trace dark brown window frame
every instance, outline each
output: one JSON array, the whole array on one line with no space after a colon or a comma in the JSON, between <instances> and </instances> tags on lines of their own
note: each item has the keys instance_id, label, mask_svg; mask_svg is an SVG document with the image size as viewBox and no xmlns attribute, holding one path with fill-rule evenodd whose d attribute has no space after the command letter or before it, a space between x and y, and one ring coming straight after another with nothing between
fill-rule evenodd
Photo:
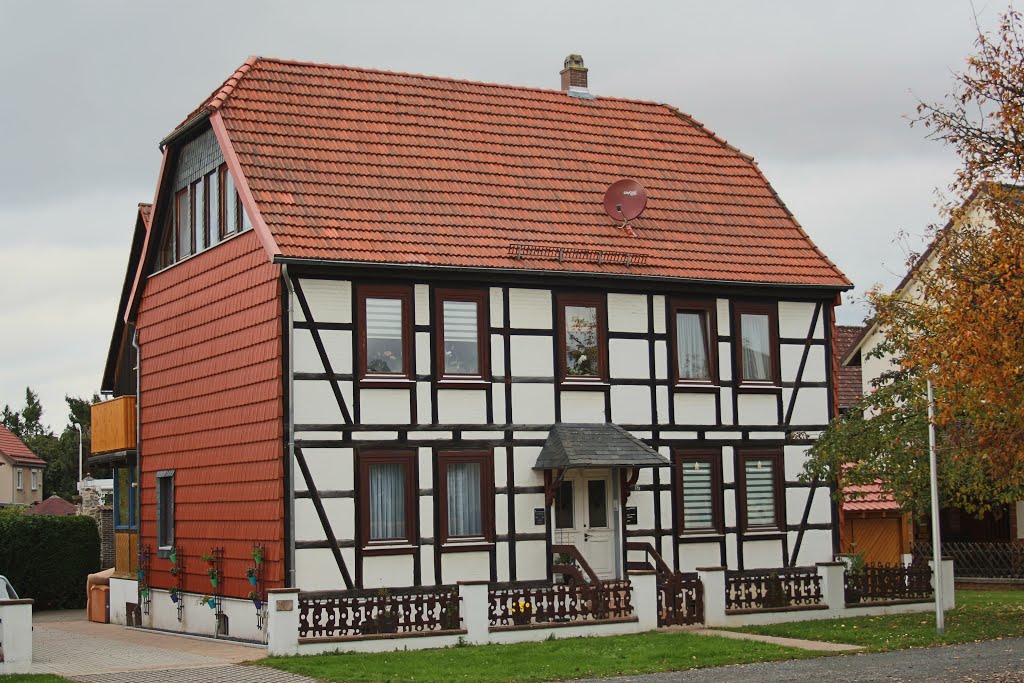
<instances>
[{"instance_id":1,"label":"dark brown window frame","mask_svg":"<svg viewBox=\"0 0 1024 683\"><path fill-rule=\"evenodd\" d=\"M189 184L192 210L192 228L194 253L196 254L211 247L209 232L207 193L205 175ZM199 215L197 201L197 191L202 193L203 205L202 216ZM199 240L200 232L202 233L204 247L201 251L199 248Z\"/></svg>"},{"instance_id":2,"label":"dark brown window frame","mask_svg":"<svg viewBox=\"0 0 1024 683\"><path fill-rule=\"evenodd\" d=\"M414 346L413 342L414 328L413 322L414 308L414 298L412 285L377 285L356 285L357 304L358 344L357 373L361 387L395 387L402 388L410 386L415 381L414 368ZM376 373L367 371L367 351L366 298L400 299L402 303L402 340L403 368L401 373Z\"/></svg>"},{"instance_id":3,"label":"dark brown window frame","mask_svg":"<svg viewBox=\"0 0 1024 683\"><path fill-rule=\"evenodd\" d=\"M736 380L738 388L777 387L781 386L780 371L780 346L779 335L778 306L776 302L735 302L733 306L733 326L732 335L734 351ZM742 345L742 329L741 322L743 314L768 315L769 332L770 380L752 380L743 378Z\"/></svg>"},{"instance_id":4,"label":"dark brown window frame","mask_svg":"<svg viewBox=\"0 0 1024 683\"><path fill-rule=\"evenodd\" d=\"M442 450L437 452L439 531L442 545L446 544L463 546L493 544L495 538L494 503L495 493L493 467L494 453L489 450L457 451L452 450ZM447 466L452 463L479 463L481 467L481 492L482 536L450 536L448 530L448 509Z\"/></svg>"},{"instance_id":5,"label":"dark brown window frame","mask_svg":"<svg viewBox=\"0 0 1024 683\"><path fill-rule=\"evenodd\" d=\"M207 225L206 230L208 237L210 247L216 246L222 239L222 217L221 212L222 194L220 182L220 166L202 176L205 195L205 201L204 205L207 217ZM213 212L211 211L210 200L212 194L210 189L211 185L210 179L214 177L217 177L217 203L216 230L214 229Z\"/></svg>"},{"instance_id":6,"label":"dark brown window frame","mask_svg":"<svg viewBox=\"0 0 1024 683\"><path fill-rule=\"evenodd\" d=\"M755 532L766 531L785 531L786 510L785 501L784 450L780 449L744 449L737 453L737 461L736 486L738 522L742 532L751 531ZM774 524L752 526L747 523L747 493L746 470L745 462L749 460L773 460L773 476Z\"/></svg>"},{"instance_id":7,"label":"dark brown window frame","mask_svg":"<svg viewBox=\"0 0 1024 683\"><path fill-rule=\"evenodd\" d=\"M238 214L239 201L237 187L232 176L232 186L235 195L231 200L235 202L236 209L233 224L229 226L227 218L227 185L224 181L230 172L225 162L218 169L218 182L219 204L218 209L220 213L220 240L222 241L228 237L239 232L239 212Z\"/></svg>"},{"instance_id":8,"label":"dark brown window frame","mask_svg":"<svg viewBox=\"0 0 1024 683\"><path fill-rule=\"evenodd\" d=\"M360 543L364 551L371 555L373 549L389 550L397 546L414 546L418 537L417 529L418 521L418 455L416 450L375 450L357 452L359 479L359 490L358 503ZM370 540L370 510L369 467L373 464L393 464L400 463L405 465L405 510L406 536L402 538Z\"/></svg>"},{"instance_id":9,"label":"dark brown window frame","mask_svg":"<svg viewBox=\"0 0 1024 683\"><path fill-rule=\"evenodd\" d=\"M724 490L722 474L722 457L720 449L676 449L674 454L673 469L675 484L675 493L677 497L677 520L678 530L681 535L720 535L724 533ZM683 489L682 470L686 463L707 462L711 468L712 506L712 527L704 527L697 529L687 529L685 525L685 500Z\"/></svg>"},{"instance_id":10,"label":"dark brown window frame","mask_svg":"<svg viewBox=\"0 0 1024 683\"><path fill-rule=\"evenodd\" d=\"M187 258L195 253L195 241L193 211L193 204L191 196L191 185L187 185L174 193L174 221L173 221L176 244L175 252L177 257L175 262L179 262ZM188 218L190 222L189 230L191 243L189 247L188 253L181 254L182 220L183 219L181 208L183 198L187 201L188 207Z\"/></svg>"},{"instance_id":11,"label":"dark brown window frame","mask_svg":"<svg viewBox=\"0 0 1024 683\"><path fill-rule=\"evenodd\" d=\"M703 387L720 385L720 378L718 356L717 305L715 299L696 299L674 298L669 301L669 338L671 346L671 353L673 377L673 384L679 387ZM677 333L677 315L681 312L693 312L704 313L707 327L706 350L710 376L708 380L698 379L680 378Z\"/></svg>"},{"instance_id":12,"label":"dark brown window frame","mask_svg":"<svg viewBox=\"0 0 1024 683\"><path fill-rule=\"evenodd\" d=\"M606 295L602 293L567 292L556 294L557 321L556 326L559 380L564 388L585 388L596 385L606 385L609 380L607 307ZM565 310L566 306L593 306L597 308L598 338L598 374L589 376L568 375L566 359L566 331Z\"/></svg>"},{"instance_id":13,"label":"dark brown window frame","mask_svg":"<svg viewBox=\"0 0 1024 683\"><path fill-rule=\"evenodd\" d=\"M490 336L489 313L490 300L489 289L436 288L435 293L435 315L436 319L435 342L436 382L444 388L483 388L481 383L490 381ZM446 373L445 368L444 305L446 301L472 302L477 304L477 348L479 373Z\"/></svg>"}]
</instances>

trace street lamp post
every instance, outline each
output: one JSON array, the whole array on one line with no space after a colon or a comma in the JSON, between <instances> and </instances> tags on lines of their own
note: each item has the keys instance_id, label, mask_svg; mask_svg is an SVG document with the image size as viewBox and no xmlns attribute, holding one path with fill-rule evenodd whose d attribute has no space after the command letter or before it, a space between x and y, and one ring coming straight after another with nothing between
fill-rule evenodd
<instances>
[{"instance_id":1,"label":"street lamp post","mask_svg":"<svg viewBox=\"0 0 1024 683\"><path fill-rule=\"evenodd\" d=\"M81 496L81 486L83 479L83 433L81 424L77 422L73 423L79 434L79 468L78 487L79 493Z\"/></svg>"},{"instance_id":2,"label":"street lamp post","mask_svg":"<svg viewBox=\"0 0 1024 683\"><path fill-rule=\"evenodd\" d=\"M933 386L930 378L926 380L928 408L929 459L930 473L932 546L933 550L933 578L936 621L936 630L939 635L944 635L944 599L943 595L941 537L939 517L938 483L937 476L937 458L936 437L934 419L935 415L934 406Z\"/></svg>"}]
</instances>

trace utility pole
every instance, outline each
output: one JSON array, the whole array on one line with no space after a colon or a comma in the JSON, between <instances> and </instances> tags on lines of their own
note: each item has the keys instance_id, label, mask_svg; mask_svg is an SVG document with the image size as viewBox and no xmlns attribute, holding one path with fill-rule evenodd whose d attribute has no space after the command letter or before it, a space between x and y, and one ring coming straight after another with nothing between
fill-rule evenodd
<instances>
[{"instance_id":1,"label":"utility pole","mask_svg":"<svg viewBox=\"0 0 1024 683\"><path fill-rule=\"evenodd\" d=\"M941 536L939 514L936 437L934 420L935 414L934 405L933 386L930 378L926 380L927 391L930 476L931 500L931 520L933 555L933 577L936 619L936 629L939 636L944 634L944 606L942 567Z\"/></svg>"}]
</instances>

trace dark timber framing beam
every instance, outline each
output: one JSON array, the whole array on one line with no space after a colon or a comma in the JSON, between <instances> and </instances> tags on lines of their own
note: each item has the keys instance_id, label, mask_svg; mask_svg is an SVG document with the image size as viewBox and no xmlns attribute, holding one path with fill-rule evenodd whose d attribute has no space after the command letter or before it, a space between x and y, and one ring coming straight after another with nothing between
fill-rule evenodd
<instances>
[{"instance_id":1,"label":"dark timber framing beam","mask_svg":"<svg viewBox=\"0 0 1024 683\"><path fill-rule=\"evenodd\" d=\"M294 453L314 506L344 582L347 589L354 589L354 584L341 553L341 549L334 533L301 448L295 446Z\"/></svg>"}]
</instances>

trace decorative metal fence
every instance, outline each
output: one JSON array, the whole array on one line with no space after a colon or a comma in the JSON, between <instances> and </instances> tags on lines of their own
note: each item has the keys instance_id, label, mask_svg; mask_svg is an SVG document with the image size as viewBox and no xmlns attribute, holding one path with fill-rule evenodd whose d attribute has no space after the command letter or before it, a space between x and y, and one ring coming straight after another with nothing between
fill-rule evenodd
<instances>
[{"instance_id":1,"label":"decorative metal fence","mask_svg":"<svg viewBox=\"0 0 1024 683\"><path fill-rule=\"evenodd\" d=\"M726 610L779 609L794 607L819 605L822 603L821 580L816 568L812 567L798 567L798 568L733 571L726 572Z\"/></svg>"},{"instance_id":2,"label":"decorative metal fence","mask_svg":"<svg viewBox=\"0 0 1024 683\"><path fill-rule=\"evenodd\" d=\"M577 622L592 622L633 617L631 586L627 580L609 580L592 583L571 582L551 585L544 582L516 583L493 583L489 589L489 617L491 629L540 623Z\"/></svg>"},{"instance_id":3,"label":"decorative metal fence","mask_svg":"<svg viewBox=\"0 0 1024 683\"><path fill-rule=\"evenodd\" d=\"M461 624L460 598L457 586L431 586L427 587L313 592L304 592L299 594L299 638L313 638L356 636L378 634L458 630Z\"/></svg>"},{"instance_id":4,"label":"decorative metal fence","mask_svg":"<svg viewBox=\"0 0 1024 683\"><path fill-rule=\"evenodd\" d=\"M942 542L942 555L953 559L957 578L983 578L1024 579L1024 543L1007 541L1003 542ZM915 558L924 561L932 558L932 544L927 542L915 542L911 551Z\"/></svg>"},{"instance_id":5,"label":"decorative metal fence","mask_svg":"<svg viewBox=\"0 0 1024 683\"><path fill-rule=\"evenodd\" d=\"M696 573L677 572L672 574L659 574L657 582L658 592L658 626L684 625L704 623L704 595L703 586Z\"/></svg>"},{"instance_id":6,"label":"decorative metal fence","mask_svg":"<svg viewBox=\"0 0 1024 683\"><path fill-rule=\"evenodd\" d=\"M893 565L872 564L854 572L846 570L844 583L845 593L845 600L848 604L879 601L910 600L926 600L932 598L933 590L931 584L931 569L927 564Z\"/></svg>"}]
</instances>

